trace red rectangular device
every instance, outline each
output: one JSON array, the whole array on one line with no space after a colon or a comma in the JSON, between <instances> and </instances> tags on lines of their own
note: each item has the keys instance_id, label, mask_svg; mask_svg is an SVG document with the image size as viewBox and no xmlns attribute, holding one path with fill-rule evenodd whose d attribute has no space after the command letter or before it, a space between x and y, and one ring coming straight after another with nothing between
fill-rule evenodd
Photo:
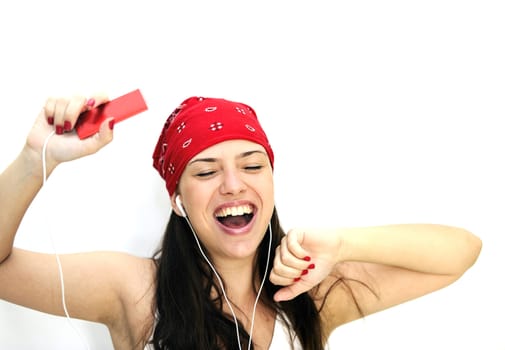
<instances>
[{"instance_id":1,"label":"red rectangular device","mask_svg":"<svg viewBox=\"0 0 505 350\"><path fill-rule=\"evenodd\" d=\"M113 117L116 123L147 110L147 106L139 89L138 89L119 97L118 97L92 109L81 114L78 119L75 126L76 131L80 139L86 138L94 134L99 131L99 128L103 121L109 117Z\"/></svg>"}]
</instances>

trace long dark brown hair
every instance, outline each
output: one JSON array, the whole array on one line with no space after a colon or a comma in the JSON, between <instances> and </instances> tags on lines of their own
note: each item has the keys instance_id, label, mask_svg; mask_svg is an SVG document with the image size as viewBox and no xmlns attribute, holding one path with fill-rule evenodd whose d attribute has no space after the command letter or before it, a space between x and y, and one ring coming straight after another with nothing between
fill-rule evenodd
<instances>
[{"instance_id":1,"label":"long dark brown hair","mask_svg":"<svg viewBox=\"0 0 505 350\"><path fill-rule=\"evenodd\" d=\"M233 317L223 311L223 298L221 290L217 284L212 272L199 250L191 230L185 219L172 212L166 230L160 249L153 258L157 266L155 304L152 309L155 316L155 327L150 344L157 350L237 350L237 339L235 323ZM263 304L283 318L284 322L289 322L291 331L297 336L305 350L323 350L323 337L319 312L312 298L306 292L291 300L278 303L273 301L273 296L281 287L272 284L267 278L260 297ZM265 267L269 246L269 233L267 230L257 252L256 262L252 277L253 281L264 274L266 268L268 274L272 268L273 258ZM272 236L272 252L285 234L280 224L275 207L270 221ZM249 335L240 322L239 327L240 340L243 350L248 348ZM211 297L211 290L219 293L215 299Z\"/></svg>"}]
</instances>

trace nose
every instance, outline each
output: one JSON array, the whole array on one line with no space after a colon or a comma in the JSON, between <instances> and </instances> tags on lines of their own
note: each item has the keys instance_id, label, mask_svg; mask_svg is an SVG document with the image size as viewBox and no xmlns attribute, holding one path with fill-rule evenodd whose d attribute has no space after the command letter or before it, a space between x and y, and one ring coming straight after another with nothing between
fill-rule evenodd
<instances>
[{"instance_id":1,"label":"nose","mask_svg":"<svg viewBox=\"0 0 505 350\"><path fill-rule=\"evenodd\" d=\"M242 192L246 189L246 185L241 177L241 175L238 169L228 169L223 172L223 177L220 189L221 194L230 195L234 195L238 194Z\"/></svg>"}]
</instances>

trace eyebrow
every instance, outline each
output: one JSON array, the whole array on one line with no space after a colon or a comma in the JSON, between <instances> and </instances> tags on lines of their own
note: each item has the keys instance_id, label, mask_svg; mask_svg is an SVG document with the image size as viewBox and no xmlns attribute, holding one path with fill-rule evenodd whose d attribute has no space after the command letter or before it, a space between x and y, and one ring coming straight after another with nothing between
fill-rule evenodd
<instances>
[{"instance_id":1,"label":"eyebrow","mask_svg":"<svg viewBox=\"0 0 505 350\"><path fill-rule=\"evenodd\" d=\"M239 154L235 157L238 159L241 158L245 158L252 155L256 153L262 154L266 156L268 155L264 152L259 150L250 150L252 151L247 151ZM191 161L187 164L189 165L193 164L197 162L209 162L207 163L215 162L219 159L216 158L209 157L207 158L198 158Z\"/></svg>"}]
</instances>

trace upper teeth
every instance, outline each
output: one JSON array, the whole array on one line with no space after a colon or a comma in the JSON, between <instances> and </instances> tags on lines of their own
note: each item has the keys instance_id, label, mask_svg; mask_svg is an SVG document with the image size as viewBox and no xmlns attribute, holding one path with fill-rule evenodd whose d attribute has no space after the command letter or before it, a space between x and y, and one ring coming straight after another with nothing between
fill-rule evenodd
<instances>
[{"instance_id":1,"label":"upper teeth","mask_svg":"<svg viewBox=\"0 0 505 350\"><path fill-rule=\"evenodd\" d=\"M253 209L250 205L239 205L241 206L229 207L220 209L216 214L217 217L223 217L231 215L232 216L238 216L252 213Z\"/></svg>"}]
</instances>

